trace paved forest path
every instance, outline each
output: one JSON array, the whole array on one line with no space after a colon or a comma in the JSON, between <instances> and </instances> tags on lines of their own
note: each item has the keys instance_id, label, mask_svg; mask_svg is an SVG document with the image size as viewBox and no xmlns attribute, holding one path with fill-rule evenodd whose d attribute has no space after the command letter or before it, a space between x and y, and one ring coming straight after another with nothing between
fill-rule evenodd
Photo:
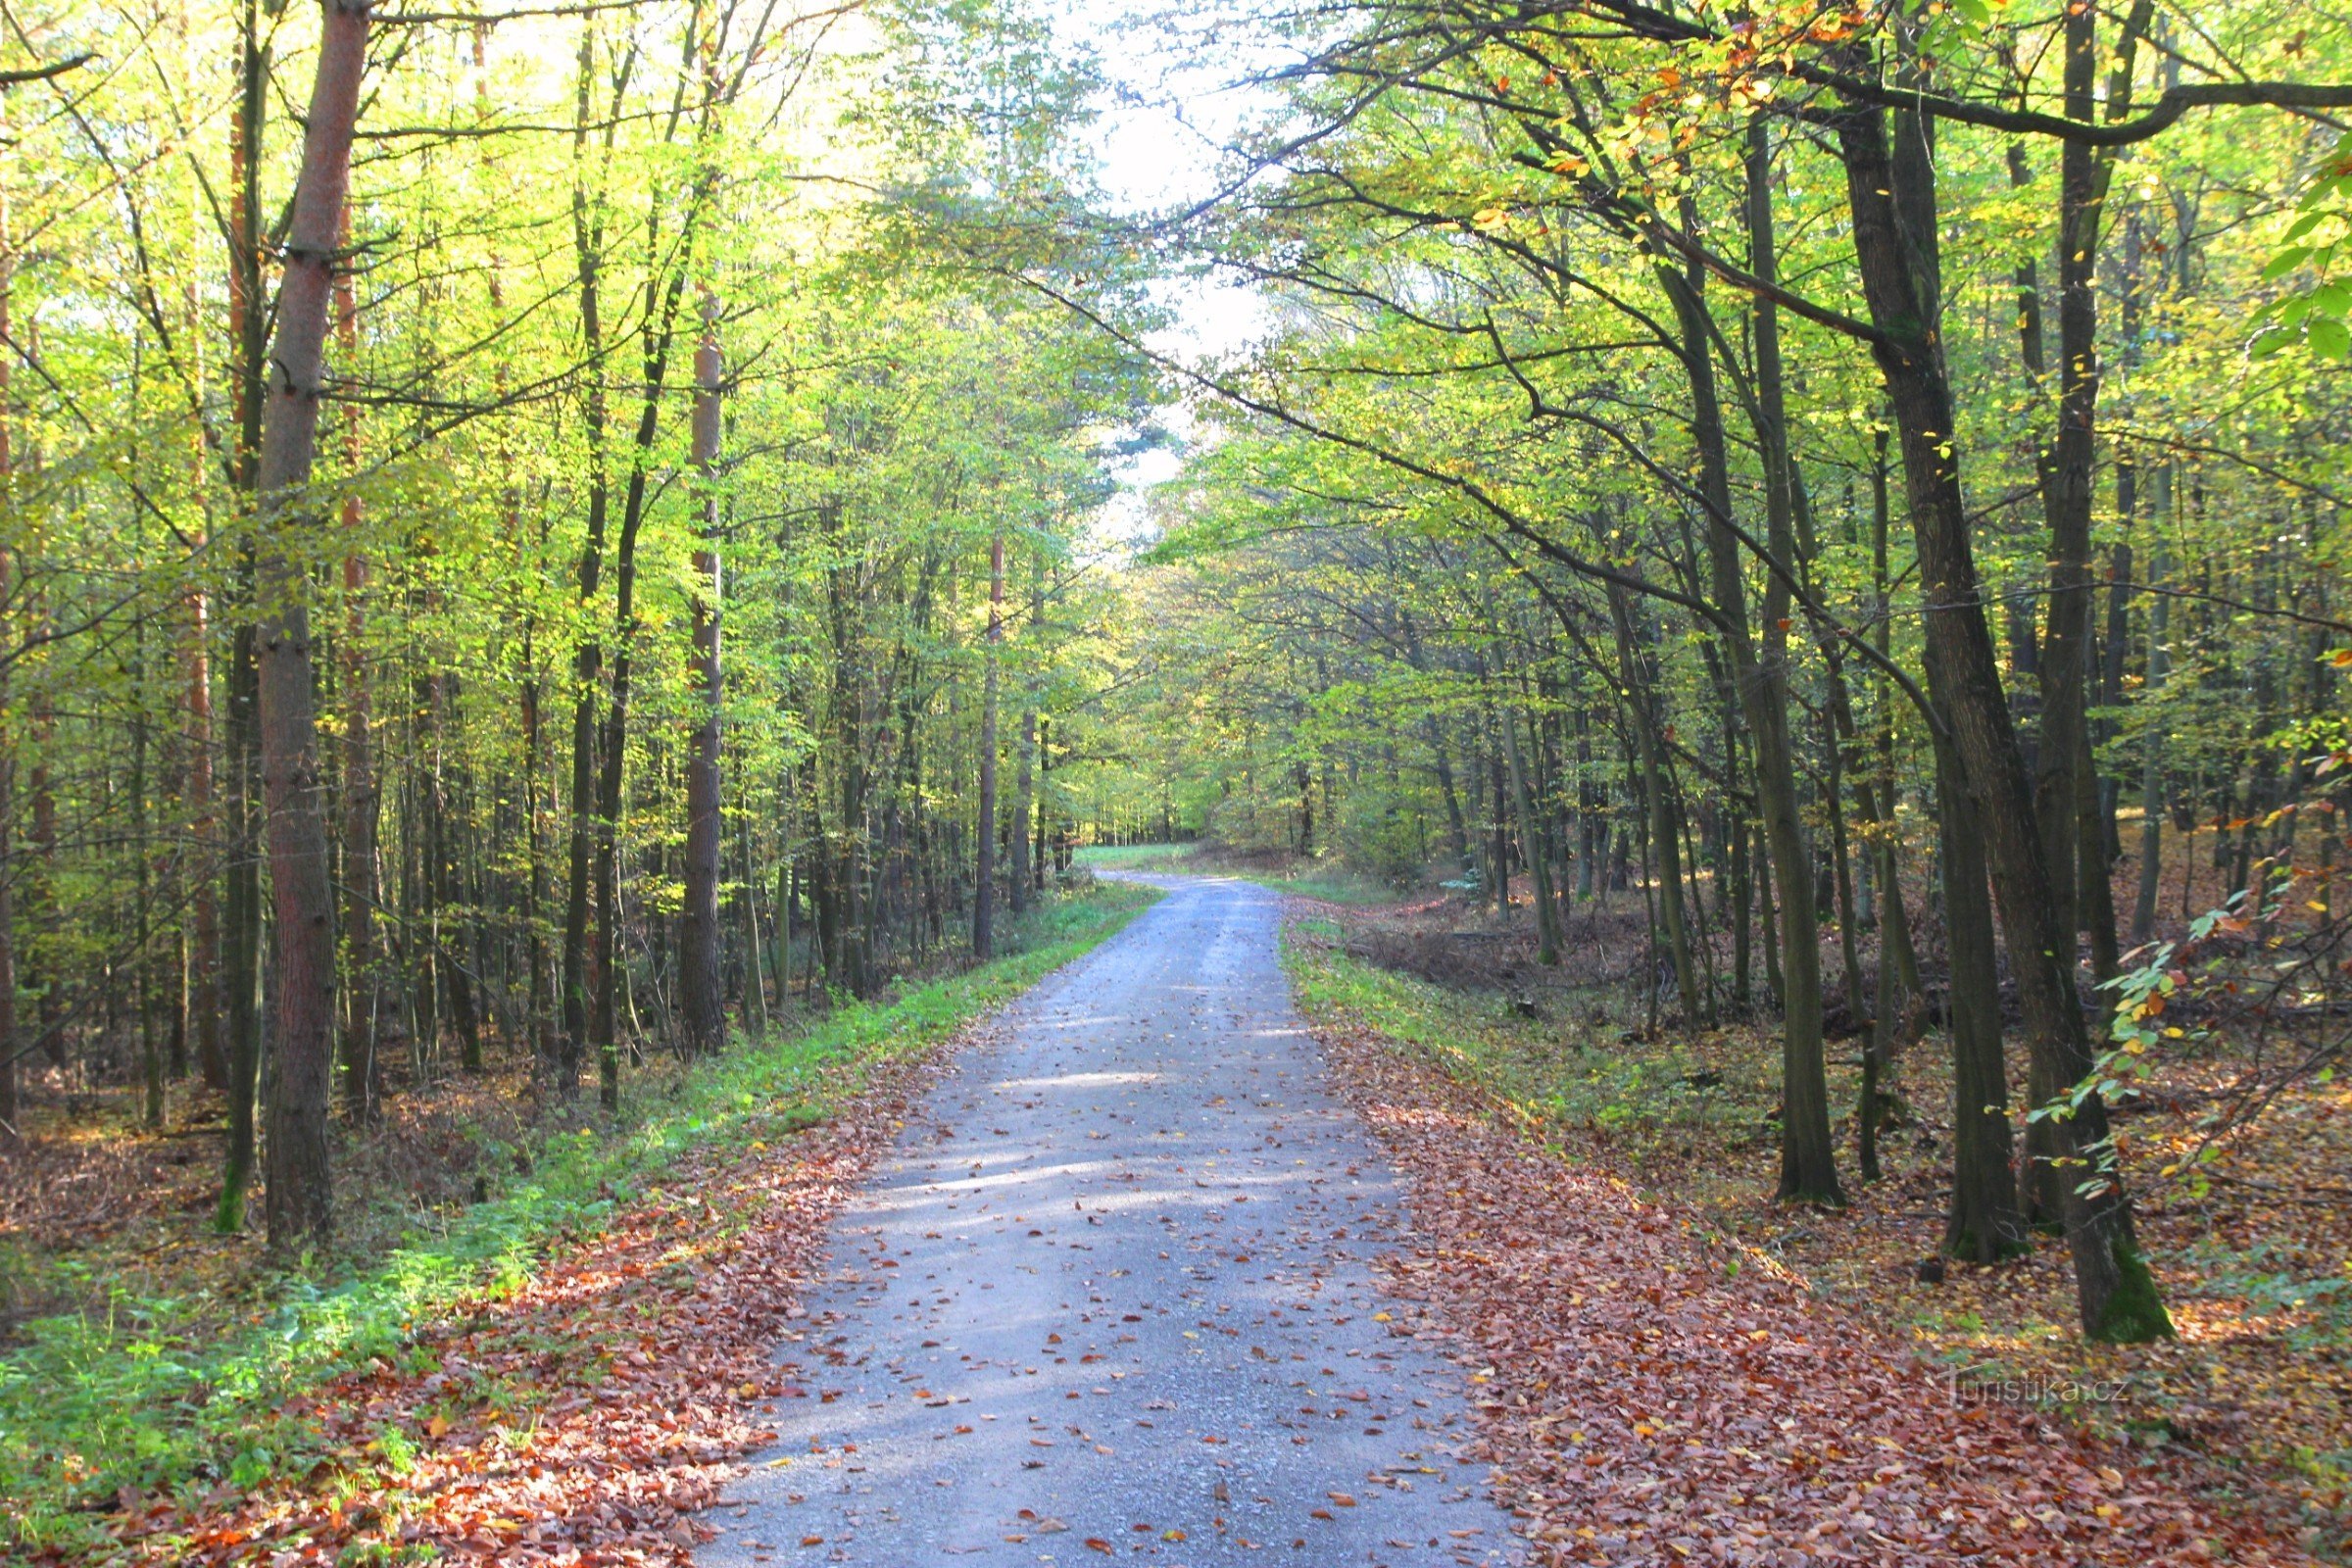
<instances>
[{"instance_id":1,"label":"paved forest path","mask_svg":"<svg viewBox=\"0 0 2352 1568\"><path fill-rule=\"evenodd\" d=\"M1045 981L957 1057L896 1150L835 1219L828 1274L810 1289L803 1337L779 1354L798 1396L775 1401L779 1444L707 1522L725 1532L695 1554L709 1568L760 1563L1077 1565L1110 1553L1167 1564L1505 1564L1518 1550L1480 1469L1453 1457L1470 1427L1459 1369L1402 1331L1405 1308L1385 1298L1365 1260L1396 1242L1404 1223L1396 1181L1352 1114L1326 1093L1317 1049L1293 1010L1276 956L1279 899L1255 885L1228 879L1166 878L1169 895L1109 943Z\"/></svg>"}]
</instances>

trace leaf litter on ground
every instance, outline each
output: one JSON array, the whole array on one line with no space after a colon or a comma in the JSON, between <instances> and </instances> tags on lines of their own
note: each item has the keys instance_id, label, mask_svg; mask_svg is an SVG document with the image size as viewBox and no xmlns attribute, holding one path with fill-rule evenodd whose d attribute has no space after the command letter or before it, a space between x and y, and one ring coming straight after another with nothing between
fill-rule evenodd
<instances>
[{"instance_id":1,"label":"leaf litter on ground","mask_svg":"<svg viewBox=\"0 0 2352 1568\"><path fill-rule=\"evenodd\" d=\"M1951 1382L1889 1334L1596 1166L1573 1164L1539 1143L1509 1106L1367 1030L1326 1020L1316 1028L1339 1090L1367 1121L1408 1182L1419 1245L1386 1262L1396 1289L1431 1309L1469 1363L1483 1433L1473 1456L1487 1458L1540 1563L2180 1564L2213 1561L2289 1565L2313 1560L2251 1514L2227 1508L2217 1494L2225 1481L2175 1450L2149 1455L2008 1403L1956 1399Z\"/></svg>"}]
</instances>

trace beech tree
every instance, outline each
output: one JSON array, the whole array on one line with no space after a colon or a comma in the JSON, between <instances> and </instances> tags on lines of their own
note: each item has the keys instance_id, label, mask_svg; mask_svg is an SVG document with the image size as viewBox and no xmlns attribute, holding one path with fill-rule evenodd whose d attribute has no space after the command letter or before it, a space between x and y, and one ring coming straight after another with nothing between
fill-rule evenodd
<instances>
[{"instance_id":1,"label":"beech tree","mask_svg":"<svg viewBox=\"0 0 2352 1568\"><path fill-rule=\"evenodd\" d=\"M2340 38L2240 6L2201 11L2192 29L2158 7L1688 7L1578 0L1527 9L1440 2L1319 12L1298 60L1255 83L1278 108L1240 145L1195 250L1277 300L1278 328L1246 366L1184 372L1223 429L1167 508L1166 569L1199 574L1196 628L1133 657L1179 669L1143 709L1167 750L1139 775L1107 767L1094 785L1117 832L1156 818L1237 844L1265 843L1278 812L1350 824L1330 850L1395 870L1394 838L1450 839L1465 879L1504 906L1523 877L1538 957L1550 958L1579 898L1639 881L1657 955L1647 995L1695 1027L1759 1002L1779 1014L1783 1199L1839 1200L1821 1046L1831 1007L1863 1035L1855 1166L1875 1177L1878 1096L1898 1051L1932 1012L1945 1029L1957 1085L1949 1250L1988 1262L2023 1249L2030 1222L2065 1230L2087 1334L2130 1341L2171 1332L2136 1241L2103 1099L2123 944L2113 889L2126 800L2141 811L2138 887L2151 890L2164 833L2211 826L2224 890L2252 909L2336 849L2333 829L2292 842L2321 754L2283 764L2334 701L2330 458L2307 438L2341 416L2323 367L2343 356L2337 109L2352 101ZM2243 641L2201 664L2207 695L2239 694L2226 743L2185 718L2180 615ZM2174 398L2198 375L2234 390L2228 431ZM1246 664L1190 652L1268 638L1292 692ZM2281 522L2295 546L2257 545L2220 522L2237 507ZM1936 934L1948 974L1922 974L1914 925ZM2153 890L2132 910L2135 941L2155 930Z\"/></svg>"}]
</instances>

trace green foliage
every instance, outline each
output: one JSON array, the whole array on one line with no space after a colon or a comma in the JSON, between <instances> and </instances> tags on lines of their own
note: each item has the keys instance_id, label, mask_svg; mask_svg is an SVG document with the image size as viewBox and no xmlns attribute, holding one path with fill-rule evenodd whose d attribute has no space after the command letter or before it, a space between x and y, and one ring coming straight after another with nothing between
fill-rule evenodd
<instances>
[{"instance_id":1,"label":"green foliage","mask_svg":"<svg viewBox=\"0 0 2352 1568\"><path fill-rule=\"evenodd\" d=\"M1368 787L1350 792L1344 800L1337 836L1337 850L1344 864L1366 877L1397 887L1407 887L1419 879L1429 861L1428 825L1418 808L1418 803L1400 792Z\"/></svg>"},{"instance_id":2,"label":"green foliage","mask_svg":"<svg viewBox=\"0 0 2352 1568\"><path fill-rule=\"evenodd\" d=\"M1047 901L1007 938L1008 956L878 1003L848 1003L800 1033L754 1042L689 1068L661 1094L632 1092L611 1125L552 1133L531 1149L530 1175L413 1236L375 1266L328 1284L290 1274L277 1281L266 1310L223 1318L217 1302L108 1292L102 1310L34 1320L0 1354L0 1493L11 1499L11 1531L24 1546L72 1540L80 1528L74 1504L123 1488L154 1489L220 1483L238 1489L308 1469L318 1457L315 1427L282 1409L294 1396L374 1356L400 1362L417 1327L474 1298L518 1289L552 1253L599 1231L611 1213L656 1184L686 1152L737 1152L812 1127L876 1065L929 1048L1113 934L1159 895L1152 889L1107 883ZM397 1435L386 1435L380 1457L396 1469L406 1460Z\"/></svg>"}]
</instances>

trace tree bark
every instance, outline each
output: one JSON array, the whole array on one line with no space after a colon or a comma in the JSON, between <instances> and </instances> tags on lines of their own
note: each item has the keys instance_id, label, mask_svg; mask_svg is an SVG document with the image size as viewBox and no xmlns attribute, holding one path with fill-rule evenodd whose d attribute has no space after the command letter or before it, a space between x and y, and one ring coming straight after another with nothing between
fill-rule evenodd
<instances>
[{"instance_id":1,"label":"tree bark","mask_svg":"<svg viewBox=\"0 0 2352 1568\"><path fill-rule=\"evenodd\" d=\"M378 993L375 922L380 794L374 762L369 676L365 656L368 561L359 537L363 521L362 502L355 490L342 500L341 524L348 543L342 566L344 611L339 663L343 705L342 851L344 894L343 942L347 976L341 1072L345 1117L365 1123L375 1115L379 1073L376 1033ZM358 304L348 270L337 270L334 284L336 345L347 374L357 354ZM356 475L361 458L360 408L355 402L344 407L343 453L347 474ZM348 243L348 205L339 225Z\"/></svg>"},{"instance_id":2,"label":"tree bark","mask_svg":"<svg viewBox=\"0 0 2352 1568\"><path fill-rule=\"evenodd\" d=\"M693 676L698 714L690 739L687 771L687 834L679 960L679 990L687 1052L691 1056L717 1052L726 1041L720 957L718 893L721 831L720 710L723 696L720 640L719 501L716 488L721 429L721 365L715 298L706 294L703 304L704 333L696 354L691 458L702 491L702 532L694 558L695 591L691 608Z\"/></svg>"},{"instance_id":3,"label":"tree bark","mask_svg":"<svg viewBox=\"0 0 2352 1568\"><path fill-rule=\"evenodd\" d=\"M1939 852L1949 967L1947 1021L1953 1069L1953 1184L1942 1249L1952 1256L1989 1264L2029 1250L2027 1227L2019 1207L2001 1025L1993 913L1988 893L1983 832L1950 741L1936 741ZM1883 945L1882 969L1888 963Z\"/></svg>"},{"instance_id":4,"label":"tree bark","mask_svg":"<svg viewBox=\"0 0 2352 1568\"><path fill-rule=\"evenodd\" d=\"M1032 883L1032 816L1038 802L1033 764L1038 731L1038 713L1033 700L1024 704L1016 746L1015 789L1009 827L1008 884L1010 911L1016 919L1026 911ZM1042 869L1042 834L1034 845L1041 856L1037 868Z\"/></svg>"},{"instance_id":5,"label":"tree bark","mask_svg":"<svg viewBox=\"0 0 2352 1568\"><path fill-rule=\"evenodd\" d=\"M1983 826L2030 1051L2052 1081L2071 1086L2088 1077L2093 1062L2072 975L2073 932L2059 924L2029 774L2005 700L1972 552L1971 525L1952 438L1954 409L1936 342L1936 201L1921 117L1903 113L1901 134L1916 144L1896 163L1880 110L1849 107L1837 121L1859 268L1877 338L1873 347L1895 413L1926 606L1926 651L1931 694L1948 715L1966 784ZM2083 1330L2094 1339L2130 1341L2170 1335L2171 1325L2133 1237L2130 1202L2115 1172L2087 1174L2088 1164L2067 1168L2066 1218ZM2073 1158L2090 1161L2108 1145L2106 1106L2093 1092L2069 1120L2055 1122Z\"/></svg>"},{"instance_id":6,"label":"tree bark","mask_svg":"<svg viewBox=\"0 0 2352 1568\"><path fill-rule=\"evenodd\" d=\"M972 947L975 957L985 961L994 956L994 927L995 860L998 825L998 727L1000 693L1000 655L1003 636L1002 617L1004 598L1004 540L1001 530L992 536L990 555L990 597L986 636L983 709L981 718Z\"/></svg>"},{"instance_id":7,"label":"tree bark","mask_svg":"<svg viewBox=\"0 0 2352 1568\"><path fill-rule=\"evenodd\" d=\"M314 667L299 533L317 525L308 492L315 451L336 246L367 53L369 0L327 0L280 287L257 491L260 544L257 563L260 724L276 938L277 1054L269 1112L267 1215L271 1246L281 1250L325 1238L334 1221L327 1139L334 995L334 920L313 697Z\"/></svg>"},{"instance_id":8,"label":"tree bark","mask_svg":"<svg viewBox=\"0 0 2352 1568\"><path fill-rule=\"evenodd\" d=\"M610 509L609 406L605 382L602 286L603 214L589 187L589 142L596 66L597 25L592 16L583 24L576 71L571 206L579 318L586 369L581 412L588 467L584 530L575 582L576 601L586 612L600 592ZM556 1066L556 1091L566 1100L575 1093L591 1031L591 918L598 833L596 808L599 772L597 698L604 672L602 641L591 631L583 635L574 651L565 904L561 975L561 1026Z\"/></svg>"},{"instance_id":9,"label":"tree bark","mask_svg":"<svg viewBox=\"0 0 2352 1568\"><path fill-rule=\"evenodd\" d=\"M2141 810L2138 878L2131 938L2135 947L2153 940L2161 876L2162 818L2165 803L2162 758L2165 736L2151 723L2141 739ZM2147 619L2145 673L2140 702L2151 705L2160 696L2169 673L2170 595L2151 594ZM2172 475L2169 466L2158 470L2160 506L2169 524ZM2169 572L2169 564L2161 546L2150 555L2150 581L2160 585Z\"/></svg>"},{"instance_id":10,"label":"tree bark","mask_svg":"<svg viewBox=\"0 0 2352 1568\"><path fill-rule=\"evenodd\" d=\"M222 1188L215 1228L224 1234L242 1231L256 1152L255 1103L263 1045L260 1009L262 921L256 808L256 650L252 620L253 548L250 537L240 542L237 604L228 676L221 859L226 868L220 968L227 1110ZM263 270L257 164L267 106L259 0L243 0L239 7L239 92L230 144L231 221L227 302L233 357L230 385L236 424L229 462L229 489L242 525L251 523L263 426L268 318L261 301Z\"/></svg>"},{"instance_id":11,"label":"tree bark","mask_svg":"<svg viewBox=\"0 0 2352 1568\"><path fill-rule=\"evenodd\" d=\"M1829 1115L1824 1054L1818 926L1811 862L1796 801L1787 676L1788 589L1778 574L1768 574L1761 649L1751 633L1738 540L1732 530L1728 452L1715 380L1701 272L1693 266L1687 273L1661 268L1660 276L1680 319L1708 522L1706 535L1711 586L1751 743L1759 809L1788 938L1783 960L1783 1085L1782 1160L1777 1196L1784 1200L1843 1203ZM1785 439L1772 402L1765 402L1759 433L1766 451L1769 540L1784 563L1794 561L1790 483ZM1750 124L1747 212L1752 266L1768 278L1774 270L1768 161L1760 124ZM1780 378L1776 313L1760 299L1755 308L1759 390L1777 402Z\"/></svg>"}]
</instances>

